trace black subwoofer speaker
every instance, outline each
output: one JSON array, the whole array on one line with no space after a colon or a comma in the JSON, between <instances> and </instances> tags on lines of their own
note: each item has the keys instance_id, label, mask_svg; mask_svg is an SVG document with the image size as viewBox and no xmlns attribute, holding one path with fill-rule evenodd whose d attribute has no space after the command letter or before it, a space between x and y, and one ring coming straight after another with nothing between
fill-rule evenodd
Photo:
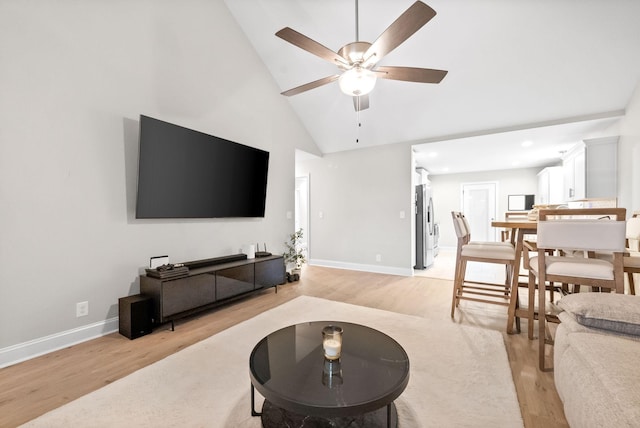
<instances>
[{"instance_id":1,"label":"black subwoofer speaker","mask_svg":"<svg viewBox=\"0 0 640 428\"><path fill-rule=\"evenodd\" d=\"M119 333L130 339L134 339L152 332L152 298L142 295L135 295L119 298Z\"/></svg>"}]
</instances>

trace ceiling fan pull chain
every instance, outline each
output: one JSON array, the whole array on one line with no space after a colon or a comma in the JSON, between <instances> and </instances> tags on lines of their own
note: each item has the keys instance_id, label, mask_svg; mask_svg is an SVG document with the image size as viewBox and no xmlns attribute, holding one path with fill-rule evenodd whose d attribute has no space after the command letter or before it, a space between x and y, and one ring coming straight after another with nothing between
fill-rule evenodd
<instances>
[{"instance_id":1,"label":"ceiling fan pull chain","mask_svg":"<svg viewBox=\"0 0 640 428\"><path fill-rule=\"evenodd\" d=\"M360 118L360 97L357 97L357 105L358 107L356 111L356 123L357 127L356 138L356 143L359 143L359 137L361 125Z\"/></svg>"}]
</instances>

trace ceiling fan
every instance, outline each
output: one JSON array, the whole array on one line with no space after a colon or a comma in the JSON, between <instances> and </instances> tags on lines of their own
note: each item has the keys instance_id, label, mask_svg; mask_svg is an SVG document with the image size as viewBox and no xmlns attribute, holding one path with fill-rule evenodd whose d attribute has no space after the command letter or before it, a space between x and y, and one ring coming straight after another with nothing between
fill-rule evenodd
<instances>
[{"instance_id":1,"label":"ceiling fan","mask_svg":"<svg viewBox=\"0 0 640 428\"><path fill-rule=\"evenodd\" d=\"M435 16L436 12L430 7L421 1L417 1L402 14L372 43L359 41L358 30L358 0L355 0L356 12L356 41L348 44L339 49L337 53L304 35L288 27L284 28L277 32L276 36L308 52L336 65L342 72L284 91L281 95L292 96L319 87L338 80L341 89L344 93L353 97L356 112L369 107L368 93L374 88L377 78L423 83L438 83L446 76L447 71L442 70L408 67L380 66L376 65L381 59L405 41Z\"/></svg>"}]
</instances>

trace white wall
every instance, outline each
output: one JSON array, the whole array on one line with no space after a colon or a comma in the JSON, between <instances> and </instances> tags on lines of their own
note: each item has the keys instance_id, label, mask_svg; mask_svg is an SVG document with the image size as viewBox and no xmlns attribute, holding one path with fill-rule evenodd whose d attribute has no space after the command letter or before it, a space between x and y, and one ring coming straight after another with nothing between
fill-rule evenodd
<instances>
[{"instance_id":1,"label":"white wall","mask_svg":"<svg viewBox=\"0 0 640 428\"><path fill-rule=\"evenodd\" d=\"M309 175L310 187L310 264L406 275L411 275L414 264L412 246L413 193L411 180L413 173L410 145L394 144L385 146L328 154L321 158L301 160L296 163L296 175ZM455 247L456 243L451 221L450 211L460 209L460 187L463 182L498 181L498 214L507 211L507 195L512 194L535 194L537 189L537 174L542 168L527 168L510 170L444 175L428 175L432 186L436 222L440 222L440 245L444 247ZM376 261L377 254L381 254L381 262ZM402 210L405 214L405 219L399 218Z\"/></svg>"},{"instance_id":2,"label":"white wall","mask_svg":"<svg viewBox=\"0 0 640 428\"><path fill-rule=\"evenodd\" d=\"M314 153L319 152L221 0L93 2L32 0L0 2L0 291L0 364L17 356L16 349L31 341L45 341L73 330L110 328L107 322L117 316L117 298L139 292L138 276L151 256L168 254L174 263L236 253L244 243L266 242L272 252L280 252L294 225L285 213L294 211L294 148ZM265 218L261 219L139 220L134 219L137 160L137 119L142 113L271 152ZM76 319L76 302L89 301L89 316Z\"/></svg>"},{"instance_id":3,"label":"white wall","mask_svg":"<svg viewBox=\"0 0 640 428\"><path fill-rule=\"evenodd\" d=\"M434 215L436 222L440 222L440 235L439 246L445 248L455 248L457 244L450 211L461 211L461 183L482 182L497 182L497 212L498 218L503 218L508 206L508 195L519 194L535 194L537 190L537 173L543 168L526 168L495 171L486 171L460 174L430 175L434 204Z\"/></svg>"},{"instance_id":4,"label":"white wall","mask_svg":"<svg viewBox=\"0 0 640 428\"><path fill-rule=\"evenodd\" d=\"M385 146L328 154L321 158L299 161L296 166L296 175L309 175L310 191L310 264L407 275L411 275L413 265L411 244L412 240L413 194L411 182L412 172L410 147L403 144ZM375 258L380 254L380 262Z\"/></svg>"},{"instance_id":5,"label":"white wall","mask_svg":"<svg viewBox=\"0 0 640 428\"><path fill-rule=\"evenodd\" d=\"M618 149L618 186L619 202L620 206L627 208L628 217L630 217L632 212L640 210L640 80L631 96L626 109L626 113L620 124L620 136Z\"/></svg>"}]
</instances>

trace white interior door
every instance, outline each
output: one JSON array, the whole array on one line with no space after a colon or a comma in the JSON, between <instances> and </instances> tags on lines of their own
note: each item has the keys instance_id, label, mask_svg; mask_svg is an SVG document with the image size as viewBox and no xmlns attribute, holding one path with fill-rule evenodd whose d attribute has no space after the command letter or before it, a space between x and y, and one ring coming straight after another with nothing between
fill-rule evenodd
<instances>
[{"instance_id":1,"label":"white interior door","mask_svg":"<svg viewBox=\"0 0 640 428\"><path fill-rule=\"evenodd\" d=\"M466 217L469 223L471 231L471 238L475 241L497 241L497 229L491 226L491 221L495 219L496 215L496 195L497 183L493 182L484 182L480 183L462 183L462 211Z\"/></svg>"}]
</instances>

